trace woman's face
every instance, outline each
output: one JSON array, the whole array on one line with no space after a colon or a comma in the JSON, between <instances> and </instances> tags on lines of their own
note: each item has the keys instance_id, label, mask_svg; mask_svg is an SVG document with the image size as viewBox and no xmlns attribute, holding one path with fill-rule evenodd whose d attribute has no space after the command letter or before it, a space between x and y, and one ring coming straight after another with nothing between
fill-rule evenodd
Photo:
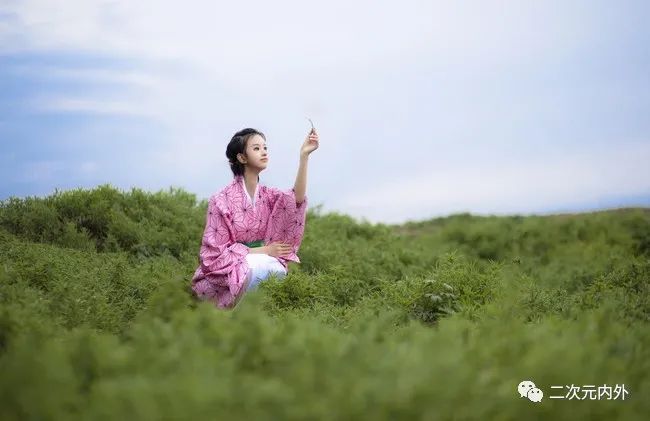
<instances>
[{"instance_id":1,"label":"woman's face","mask_svg":"<svg viewBox=\"0 0 650 421\"><path fill-rule=\"evenodd\" d=\"M265 140L262 136L256 134L248 139L246 150L247 159L246 162L248 166L256 167L261 170L266 168L268 163L268 151Z\"/></svg>"}]
</instances>

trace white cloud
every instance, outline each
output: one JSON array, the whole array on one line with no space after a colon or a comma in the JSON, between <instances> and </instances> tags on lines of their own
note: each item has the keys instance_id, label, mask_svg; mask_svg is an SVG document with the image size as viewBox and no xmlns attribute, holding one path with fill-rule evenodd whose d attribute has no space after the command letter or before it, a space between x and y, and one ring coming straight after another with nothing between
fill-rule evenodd
<instances>
[{"instance_id":1,"label":"white cloud","mask_svg":"<svg viewBox=\"0 0 650 421\"><path fill-rule=\"evenodd\" d=\"M65 169L66 167L64 162L56 160L43 160L26 163L23 174L16 175L18 180L24 182L32 182L51 181L61 174Z\"/></svg>"},{"instance_id":2,"label":"white cloud","mask_svg":"<svg viewBox=\"0 0 650 421\"><path fill-rule=\"evenodd\" d=\"M9 69L14 75L36 77L62 79L68 81L85 82L89 83L125 85L131 89L136 88L151 89L163 82L160 77L138 71L130 71L122 69L80 68L73 68L59 67L47 65L14 65Z\"/></svg>"},{"instance_id":3,"label":"white cloud","mask_svg":"<svg viewBox=\"0 0 650 421\"><path fill-rule=\"evenodd\" d=\"M297 151L309 126L304 116L312 117L321 135L321 147L312 157L309 169L310 201L374 220L401 220L454 211L533 210L542 206L648 189L641 181L630 181L630 169L645 177L638 160L648 152L627 140L632 133L592 135L595 128L634 127L633 116L645 113L636 108L617 121L612 114L626 105L634 86L608 87L592 58L613 45L623 64L625 43L613 37L626 35L616 28L631 28L630 17L641 16L631 7L597 6L589 2L440 2L418 1L239 2L185 1L24 0L4 2L0 13L0 53L51 53L85 57L84 65L68 64L16 66L14 72L88 84L87 91L40 90L23 101L39 112L147 118L163 129L155 148L136 157L123 149L115 151L125 160L147 158L126 174L113 175L146 188L171 180L205 197L221 186L230 175L224 157L225 145L236 129L256 127L268 134L272 163L265 179L285 188L291 185L295 176ZM577 146L568 158L557 157L552 150L570 142L598 145L585 157ZM88 158L105 172L112 156ZM103 132L97 128L92 139L99 141ZM611 168L611 175L605 178L601 168ZM101 64L113 58L121 65ZM593 119L606 114L609 121ZM565 78L573 72L581 78Z\"/></svg>"},{"instance_id":4,"label":"white cloud","mask_svg":"<svg viewBox=\"0 0 650 421\"><path fill-rule=\"evenodd\" d=\"M524 162L510 157L486 156L484 160L453 164L455 166L437 167L398 178L386 184L371 185L367 190L351 192L336 202L336 207L358 218L364 217L373 222L385 221L400 222L407 216L413 219L423 219L461 212L501 214L532 213L539 209L562 206L577 206L586 202L599 200L607 196L618 196L650 195L650 141L630 144L626 149L607 145L584 150L574 150L560 156L545 154L529 157Z\"/></svg>"},{"instance_id":5,"label":"white cloud","mask_svg":"<svg viewBox=\"0 0 650 421\"><path fill-rule=\"evenodd\" d=\"M115 101L106 101L82 98L73 98L64 97L60 98L44 98L38 99L32 102L33 108L38 111L53 111L67 113L82 113L129 116L150 117L155 115L147 109L134 103Z\"/></svg>"},{"instance_id":6,"label":"white cloud","mask_svg":"<svg viewBox=\"0 0 650 421\"><path fill-rule=\"evenodd\" d=\"M435 2L413 1L395 2L359 1L301 2L295 1L215 2L206 0L178 2L148 0L135 2L121 1L24 0L6 4L4 12L18 16L13 29L24 34L23 46L0 43L4 49L57 49L98 52L130 57L171 60L205 70L218 80L226 81L240 89L256 89L289 71L308 72L333 66L339 70L377 64L386 64L395 61L432 60L436 62L526 59L573 49L595 29L591 8L564 5L561 14L553 7L513 1L488 4L483 2Z\"/></svg>"},{"instance_id":7,"label":"white cloud","mask_svg":"<svg viewBox=\"0 0 650 421\"><path fill-rule=\"evenodd\" d=\"M97 163L95 162L89 161L85 161L87 162L82 162L79 167L79 171L82 173L87 174L91 174L95 173L98 169L99 167Z\"/></svg>"}]
</instances>

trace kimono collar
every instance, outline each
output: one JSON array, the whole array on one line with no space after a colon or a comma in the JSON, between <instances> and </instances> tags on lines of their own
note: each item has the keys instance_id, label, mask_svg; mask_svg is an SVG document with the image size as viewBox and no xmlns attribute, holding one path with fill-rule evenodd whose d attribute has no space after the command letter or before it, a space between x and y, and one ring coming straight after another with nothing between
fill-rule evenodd
<instances>
[{"instance_id":1,"label":"kimono collar","mask_svg":"<svg viewBox=\"0 0 650 421\"><path fill-rule=\"evenodd\" d=\"M257 183L255 191L252 197L249 194L245 184L245 180L243 176L239 175L235 177L235 181L241 188L244 192L244 193L250 200L253 205L255 204L255 199L258 193L260 187L260 183L259 182Z\"/></svg>"}]
</instances>

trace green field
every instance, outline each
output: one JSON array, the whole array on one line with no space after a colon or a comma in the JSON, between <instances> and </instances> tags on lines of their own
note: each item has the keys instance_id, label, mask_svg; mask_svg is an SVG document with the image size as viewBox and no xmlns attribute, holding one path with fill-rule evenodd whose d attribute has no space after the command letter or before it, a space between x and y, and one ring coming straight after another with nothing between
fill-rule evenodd
<instances>
[{"instance_id":1,"label":"green field","mask_svg":"<svg viewBox=\"0 0 650 421\"><path fill-rule=\"evenodd\" d=\"M0 203L0 420L277 419L504 419L647 419L650 409L650 209L622 209L570 215L486 217L463 214L394 226L359 222L343 214L323 213L318 205L309 210L299 266L293 263L285 280L270 278L229 312L193 298L188 287L197 262L207 203L178 188L152 193L136 189L124 192L106 185L90 190L58 191L45 198L10 198ZM624 386L628 394L616 399L550 399L554 386ZM545 393L540 403L518 395L517 384L530 379Z\"/></svg>"}]
</instances>

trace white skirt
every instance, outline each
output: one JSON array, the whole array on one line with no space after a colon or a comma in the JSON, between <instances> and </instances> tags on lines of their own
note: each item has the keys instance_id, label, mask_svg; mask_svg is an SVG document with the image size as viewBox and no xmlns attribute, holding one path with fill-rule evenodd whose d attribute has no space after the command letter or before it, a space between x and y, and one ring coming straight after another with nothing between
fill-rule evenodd
<instances>
[{"instance_id":1,"label":"white skirt","mask_svg":"<svg viewBox=\"0 0 650 421\"><path fill-rule=\"evenodd\" d=\"M265 279L273 273L275 273L277 277L282 278L286 276L287 272L283 265L274 257L267 254L257 253L249 253L245 256L249 267L249 274L250 280L246 289L247 290L255 289L260 282Z\"/></svg>"}]
</instances>

